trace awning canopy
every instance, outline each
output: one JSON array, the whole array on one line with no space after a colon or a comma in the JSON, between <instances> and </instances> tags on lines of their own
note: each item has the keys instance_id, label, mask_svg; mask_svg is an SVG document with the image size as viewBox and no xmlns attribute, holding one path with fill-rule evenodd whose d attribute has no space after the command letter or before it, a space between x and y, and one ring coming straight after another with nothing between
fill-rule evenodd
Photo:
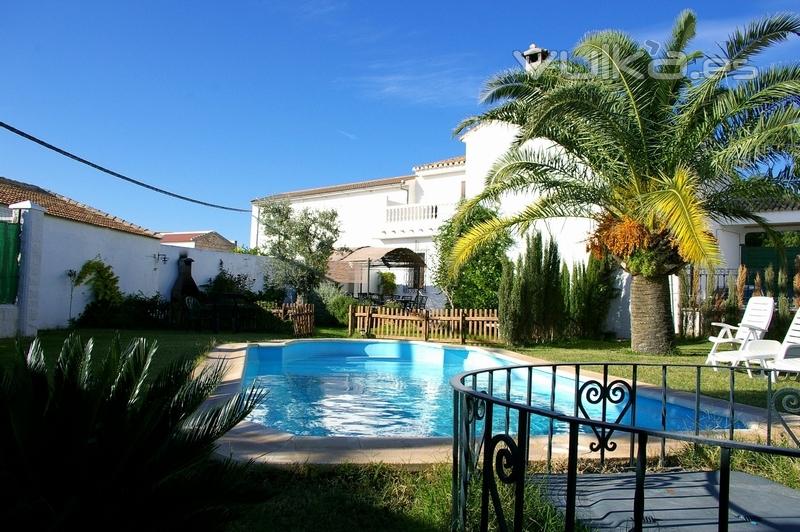
<instances>
[{"instance_id":1,"label":"awning canopy","mask_svg":"<svg viewBox=\"0 0 800 532\"><path fill-rule=\"evenodd\" d=\"M426 267L425 262L419 254L408 248L398 247L377 247L365 246L345 254L339 253L334 255L328 263L328 278L339 283L348 283L353 281L353 270L367 265L376 266L384 266L388 268L410 268L414 269Z\"/></svg>"}]
</instances>

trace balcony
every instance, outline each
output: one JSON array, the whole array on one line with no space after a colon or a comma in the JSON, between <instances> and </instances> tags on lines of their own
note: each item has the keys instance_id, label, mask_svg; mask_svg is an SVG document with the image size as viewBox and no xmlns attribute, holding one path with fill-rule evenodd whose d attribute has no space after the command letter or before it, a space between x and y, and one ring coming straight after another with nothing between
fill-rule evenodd
<instances>
[{"instance_id":1,"label":"balcony","mask_svg":"<svg viewBox=\"0 0 800 532\"><path fill-rule=\"evenodd\" d=\"M431 236L435 234L441 224L453 215L456 205L452 203L433 203L429 204L415 204L386 206L384 223L379 231L379 238L399 238L409 236Z\"/></svg>"}]
</instances>

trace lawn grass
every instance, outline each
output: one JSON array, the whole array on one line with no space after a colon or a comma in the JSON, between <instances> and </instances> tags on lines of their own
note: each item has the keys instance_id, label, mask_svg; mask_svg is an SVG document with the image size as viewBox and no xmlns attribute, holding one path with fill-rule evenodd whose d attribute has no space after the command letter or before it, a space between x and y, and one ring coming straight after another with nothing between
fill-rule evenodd
<instances>
[{"instance_id":1,"label":"lawn grass","mask_svg":"<svg viewBox=\"0 0 800 532\"><path fill-rule=\"evenodd\" d=\"M241 509L240 517L229 527L232 532L257 530L338 531L369 530L400 531L442 531L450 529L450 465L443 464L417 471L409 471L381 464L365 465L345 465L332 467L298 466L289 470L254 464L251 476L261 487L262 502L250 504Z\"/></svg>"},{"instance_id":2,"label":"lawn grass","mask_svg":"<svg viewBox=\"0 0 800 532\"><path fill-rule=\"evenodd\" d=\"M451 465L440 464L413 471L381 464L318 467L305 465L287 469L258 465L252 467L251 475L264 501L247 504L239 509L239 518L228 528L233 532L270 529L275 530L343 532L348 531L451 531ZM525 493L524 530L559 531L564 529L564 518L552 505L541 498L538 486L531 483ZM467 530L478 529L480 487L477 478L469 489ZM513 516L513 489L500 483L499 495L507 517ZM490 529L497 529L496 522L490 521Z\"/></svg>"},{"instance_id":3,"label":"lawn grass","mask_svg":"<svg viewBox=\"0 0 800 532\"><path fill-rule=\"evenodd\" d=\"M226 343L255 342L290 338L291 336L284 333L240 332L222 332L218 333L176 330L122 330L118 332L124 347L132 339L140 337L156 340L158 344L157 360L163 364L180 356L188 355L201 356L218 345ZM61 329L41 331L38 336L47 357L57 357L64 340L71 333L77 334L83 342L93 338L96 351L103 353L108 349L117 331L109 329L78 329L73 331ZM15 353L18 341L26 350L32 338L16 339L15 338L0 339L0 366L8 362ZM329 337L343 337L347 335L347 328L317 328L314 336Z\"/></svg>"},{"instance_id":4,"label":"lawn grass","mask_svg":"<svg viewBox=\"0 0 800 532\"><path fill-rule=\"evenodd\" d=\"M676 364L703 365L712 344L704 340L686 340L679 342L676 353L668 355L644 355L633 352L627 342L605 341L580 341L523 347L509 348L524 355L553 362L578 362L588 364L581 367L587 370L602 372L602 362L618 362L628 364ZM739 403L765 408L767 404L767 379L756 374L751 380L744 371L735 374L734 400ZM701 371L701 394L728 401L730 388L729 371L714 371L709 367L704 367ZM694 393L696 386L696 370L692 368L668 368L667 377L667 386L672 389ZM637 381L660 386L662 381L661 367L639 367ZM610 367L609 374L625 378L632 378L632 367L628 365ZM795 380L782 380L774 385L774 389L789 386L799 386Z\"/></svg>"}]
</instances>

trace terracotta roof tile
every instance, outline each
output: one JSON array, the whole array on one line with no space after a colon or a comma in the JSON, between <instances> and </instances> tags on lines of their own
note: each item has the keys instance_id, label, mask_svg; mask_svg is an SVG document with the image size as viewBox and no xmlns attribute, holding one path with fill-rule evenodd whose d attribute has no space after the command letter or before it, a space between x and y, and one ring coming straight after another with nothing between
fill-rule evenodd
<instances>
[{"instance_id":1,"label":"terracotta roof tile","mask_svg":"<svg viewBox=\"0 0 800 532\"><path fill-rule=\"evenodd\" d=\"M48 215L133 234L154 238L160 238L153 232L140 226L133 224L122 219L55 193L30 184L0 177L0 205L9 205L24 201L30 201L40 205L46 209Z\"/></svg>"},{"instance_id":2,"label":"terracotta roof tile","mask_svg":"<svg viewBox=\"0 0 800 532\"><path fill-rule=\"evenodd\" d=\"M450 158L432 162L421 164L413 167L414 171L426 170L450 167L460 166L465 164L466 158L465 156L457 156Z\"/></svg>"},{"instance_id":3,"label":"terracotta roof tile","mask_svg":"<svg viewBox=\"0 0 800 532\"><path fill-rule=\"evenodd\" d=\"M200 232L163 232L158 234L161 238L162 243L190 242L201 236L211 233L211 231L202 231Z\"/></svg>"}]
</instances>

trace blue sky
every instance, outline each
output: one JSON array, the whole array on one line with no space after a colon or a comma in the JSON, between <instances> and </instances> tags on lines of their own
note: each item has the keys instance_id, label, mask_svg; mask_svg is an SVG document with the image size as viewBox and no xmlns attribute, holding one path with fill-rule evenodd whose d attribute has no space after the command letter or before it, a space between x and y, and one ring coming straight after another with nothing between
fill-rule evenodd
<instances>
[{"instance_id":1,"label":"blue sky","mask_svg":"<svg viewBox=\"0 0 800 532\"><path fill-rule=\"evenodd\" d=\"M672 2L399 2L328 0L231 1L43 2L35 0L0 4L0 119L96 162L155 185L204 200L247 208L254 197L293 189L410 173L411 165L464 153L461 143L450 134L458 120L478 111L477 97L482 80L496 71L516 66L512 51L525 49L530 41L555 50L569 49L586 31L613 27L625 30L642 39L664 37L678 11L691 6L699 15L698 47L708 49L727 35L730 29L755 17L798 7L796 0ZM248 242L249 216L195 206L155 194L97 172L0 130L0 175L43 186L154 230L215 229L231 239ZM763 61L794 59L800 55L799 38Z\"/></svg>"}]
</instances>

